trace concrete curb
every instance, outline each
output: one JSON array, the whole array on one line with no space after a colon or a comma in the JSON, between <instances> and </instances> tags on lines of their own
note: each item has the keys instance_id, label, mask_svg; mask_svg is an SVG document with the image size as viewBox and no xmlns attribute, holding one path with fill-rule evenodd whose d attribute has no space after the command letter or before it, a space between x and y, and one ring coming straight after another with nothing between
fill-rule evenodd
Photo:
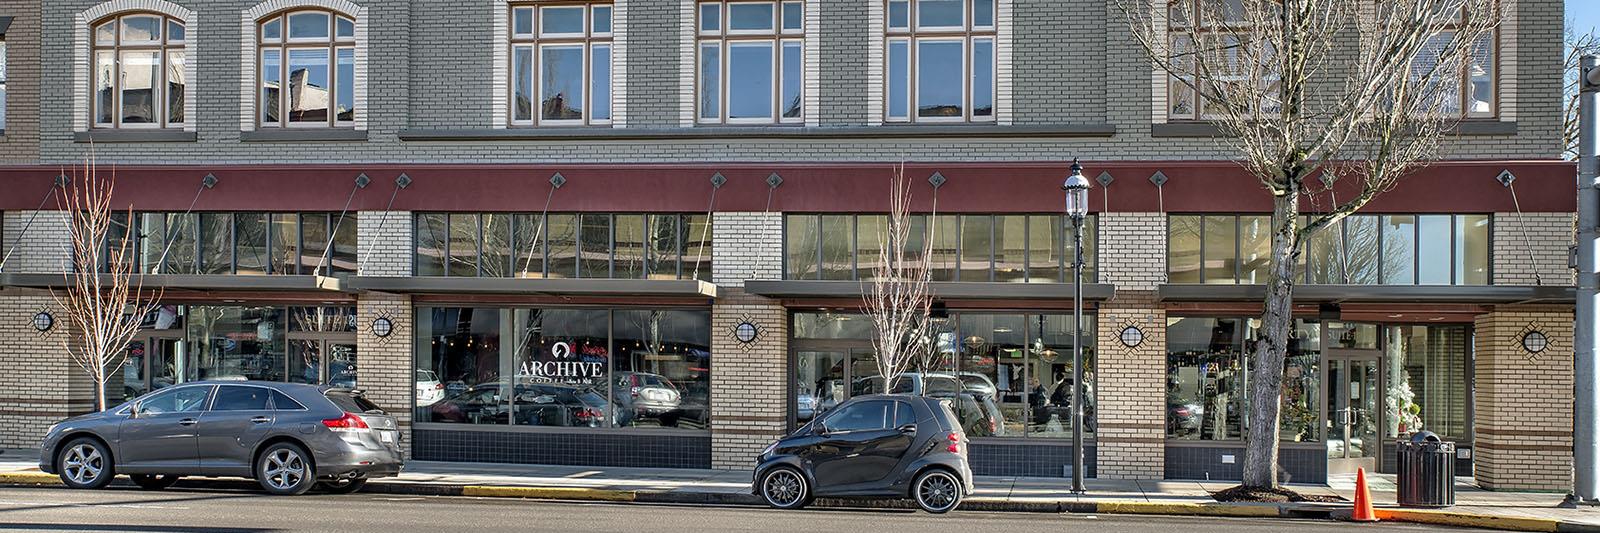
<instances>
[{"instance_id":1,"label":"concrete curb","mask_svg":"<svg viewBox=\"0 0 1600 533\"><path fill-rule=\"evenodd\" d=\"M969 511L1182 516L1212 517L1349 519L1349 507L1319 504L1191 503L1186 502L1168 503L1163 502L1042 500L1014 501L1001 498L974 497L964 500L960 509ZM761 500L753 494L745 493L602 489L598 488L452 484L396 481L373 481L362 492L385 494L536 499L547 500L748 506L762 506ZM1539 518L1451 511L1380 508L1374 511L1379 520L1388 521L1546 533L1600 533L1600 525ZM868 500L823 498L816 501L816 506L891 509L915 509L915 504L904 500ZM63 485L58 476L37 472L0 473L0 485L37 487ZM199 478L182 480L177 486L189 488L240 490L258 490L260 485L250 480ZM118 479L117 486L131 486L129 481Z\"/></svg>"}]
</instances>

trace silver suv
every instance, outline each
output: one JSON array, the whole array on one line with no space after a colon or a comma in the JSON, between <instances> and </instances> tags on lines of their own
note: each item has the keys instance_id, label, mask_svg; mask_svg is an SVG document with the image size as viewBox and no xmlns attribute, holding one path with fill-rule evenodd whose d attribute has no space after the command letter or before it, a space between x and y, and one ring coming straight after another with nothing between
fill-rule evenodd
<instances>
[{"instance_id":1,"label":"silver suv","mask_svg":"<svg viewBox=\"0 0 1600 533\"><path fill-rule=\"evenodd\" d=\"M243 477L256 479L267 492L282 495L301 495L316 485L330 492L345 493L357 491L371 478L397 476L403 463L396 421L354 390L304 384L230 381L189 383L162 389L101 412L71 418L50 427L40 446L40 469L58 475L69 488L104 488L116 474L126 474L140 487L153 490L169 487L182 476Z\"/></svg>"}]
</instances>

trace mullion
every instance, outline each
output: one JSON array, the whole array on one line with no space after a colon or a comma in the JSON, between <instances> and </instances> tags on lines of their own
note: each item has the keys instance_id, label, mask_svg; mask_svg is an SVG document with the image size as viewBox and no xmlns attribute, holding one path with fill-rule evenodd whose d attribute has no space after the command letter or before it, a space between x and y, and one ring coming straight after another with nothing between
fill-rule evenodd
<instances>
[{"instance_id":1,"label":"mullion","mask_svg":"<svg viewBox=\"0 0 1600 533\"><path fill-rule=\"evenodd\" d=\"M1233 261L1234 265L1233 284L1237 285L1242 283L1242 250L1243 246L1242 241L1242 217L1238 215L1232 215L1231 217L1233 224L1234 250Z\"/></svg>"}]
</instances>

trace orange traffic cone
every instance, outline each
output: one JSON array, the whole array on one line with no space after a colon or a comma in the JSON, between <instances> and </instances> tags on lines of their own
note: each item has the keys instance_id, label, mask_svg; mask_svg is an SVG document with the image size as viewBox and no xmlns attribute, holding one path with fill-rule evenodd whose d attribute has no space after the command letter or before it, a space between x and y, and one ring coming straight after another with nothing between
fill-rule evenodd
<instances>
[{"instance_id":1,"label":"orange traffic cone","mask_svg":"<svg viewBox=\"0 0 1600 533\"><path fill-rule=\"evenodd\" d=\"M1379 520L1375 515L1367 482L1365 476L1364 469L1358 469L1356 480L1356 486L1354 507L1351 520L1357 522L1375 522Z\"/></svg>"}]
</instances>

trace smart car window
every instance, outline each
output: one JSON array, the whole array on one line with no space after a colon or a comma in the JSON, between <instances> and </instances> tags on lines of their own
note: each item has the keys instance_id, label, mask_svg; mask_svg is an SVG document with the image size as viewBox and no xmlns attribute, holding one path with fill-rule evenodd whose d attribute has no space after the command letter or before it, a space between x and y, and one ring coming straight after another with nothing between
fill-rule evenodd
<instances>
[{"instance_id":1,"label":"smart car window","mask_svg":"<svg viewBox=\"0 0 1600 533\"><path fill-rule=\"evenodd\" d=\"M270 389L259 387L225 385L218 388L217 397L212 406L212 411L260 411L267 410L269 405Z\"/></svg>"},{"instance_id":2,"label":"smart car window","mask_svg":"<svg viewBox=\"0 0 1600 533\"><path fill-rule=\"evenodd\" d=\"M899 428L916 422L916 416L914 407L909 404L902 402L896 402L896 407L894 427Z\"/></svg>"},{"instance_id":3,"label":"smart car window","mask_svg":"<svg viewBox=\"0 0 1600 533\"><path fill-rule=\"evenodd\" d=\"M838 432L884 429L888 427L892 403L887 401L876 400L862 402L847 406L830 416L825 423L828 430Z\"/></svg>"},{"instance_id":4,"label":"smart car window","mask_svg":"<svg viewBox=\"0 0 1600 533\"><path fill-rule=\"evenodd\" d=\"M184 387L148 398L141 402L139 407L141 415L151 415L167 413L195 412L203 409L211 387Z\"/></svg>"}]
</instances>

